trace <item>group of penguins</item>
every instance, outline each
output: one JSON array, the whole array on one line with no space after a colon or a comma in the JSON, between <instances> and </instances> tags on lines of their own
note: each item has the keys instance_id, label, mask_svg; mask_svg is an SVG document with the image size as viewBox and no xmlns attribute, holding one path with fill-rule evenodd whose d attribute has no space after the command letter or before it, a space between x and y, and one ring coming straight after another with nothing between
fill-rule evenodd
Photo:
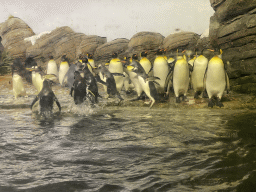
<instances>
[{"instance_id":1,"label":"group of penguins","mask_svg":"<svg viewBox=\"0 0 256 192\"><path fill-rule=\"evenodd\" d=\"M198 99L200 95L209 98L208 107L216 106L223 107L221 100L223 94L225 90L229 91L229 80L226 70L226 66L222 60L222 49L217 49L213 50L209 49L201 49L195 48L193 51L189 50L178 50L168 58L166 56L166 50L158 48L153 65L148 58L146 50L140 53L140 60L137 54L133 54L132 57L126 57L119 59L117 53L113 53L110 60L105 63L101 63L96 66L92 54L80 55L77 62L70 64L66 55L62 55L60 65L58 67L53 57L49 57L46 73L37 64L33 58L27 58L25 62L25 70L20 69L22 65L19 59L14 60L12 67L13 79L13 92L15 97L27 95L22 80L22 71L26 78L30 78L38 93L31 105L31 109L36 102L39 101L39 109L40 113L52 111L54 101L61 112L61 106L51 87L53 82L69 88L75 104L82 104L87 98L92 105L98 103L99 92L98 91L98 83L102 84L106 93L106 98L111 97L117 97L121 103L123 99L119 92L124 89L128 93L132 90L136 92L137 98L132 100L142 100L149 99L150 109L156 101L160 101L167 100L171 91L173 91L176 99L176 103L186 100L187 93L190 87L194 89L194 98Z\"/></svg>"}]
</instances>

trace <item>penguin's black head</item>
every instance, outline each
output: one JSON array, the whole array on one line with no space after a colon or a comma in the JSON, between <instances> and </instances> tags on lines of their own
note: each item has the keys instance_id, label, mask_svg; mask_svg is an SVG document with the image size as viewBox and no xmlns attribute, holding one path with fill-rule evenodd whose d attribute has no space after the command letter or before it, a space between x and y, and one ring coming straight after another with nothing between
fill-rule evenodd
<instances>
[{"instance_id":1,"label":"penguin's black head","mask_svg":"<svg viewBox=\"0 0 256 192\"><path fill-rule=\"evenodd\" d=\"M64 55L61 57L61 61L64 62L66 61L67 63L68 59L66 55Z\"/></svg>"},{"instance_id":2,"label":"penguin's black head","mask_svg":"<svg viewBox=\"0 0 256 192\"><path fill-rule=\"evenodd\" d=\"M118 56L119 55L115 52L111 54L113 55L110 57L114 58L117 58Z\"/></svg>"},{"instance_id":3,"label":"penguin's black head","mask_svg":"<svg viewBox=\"0 0 256 192\"><path fill-rule=\"evenodd\" d=\"M148 52L145 51L141 52L141 57L147 57L147 53Z\"/></svg>"},{"instance_id":4,"label":"penguin's black head","mask_svg":"<svg viewBox=\"0 0 256 192\"><path fill-rule=\"evenodd\" d=\"M86 63L84 64L88 63L88 58L84 56L82 59L82 63Z\"/></svg>"},{"instance_id":5,"label":"penguin's black head","mask_svg":"<svg viewBox=\"0 0 256 192\"><path fill-rule=\"evenodd\" d=\"M156 52L157 55L162 55L163 53L163 49L158 49Z\"/></svg>"},{"instance_id":6,"label":"penguin's black head","mask_svg":"<svg viewBox=\"0 0 256 192\"><path fill-rule=\"evenodd\" d=\"M25 61L25 67L28 68L32 68L33 66L37 66L37 63L33 57L27 57Z\"/></svg>"},{"instance_id":7,"label":"penguin's black head","mask_svg":"<svg viewBox=\"0 0 256 192\"><path fill-rule=\"evenodd\" d=\"M50 60L54 59L54 58L51 54L49 57Z\"/></svg>"},{"instance_id":8,"label":"penguin's black head","mask_svg":"<svg viewBox=\"0 0 256 192\"><path fill-rule=\"evenodd\" d=\"M93 54L87 53L88 60L89 59L93 59Z\"/></svg>"},{"instance_id":9,"label":"penguin's black head","mask_svg":"<svg viewBox=\"0 0 256 192\"><path fill-rule=\"evenodd\" d=\"M132 59L137 60L138 60L138 55L137 54L133 54L132 57Z\"/></svg>"}]
</instances>

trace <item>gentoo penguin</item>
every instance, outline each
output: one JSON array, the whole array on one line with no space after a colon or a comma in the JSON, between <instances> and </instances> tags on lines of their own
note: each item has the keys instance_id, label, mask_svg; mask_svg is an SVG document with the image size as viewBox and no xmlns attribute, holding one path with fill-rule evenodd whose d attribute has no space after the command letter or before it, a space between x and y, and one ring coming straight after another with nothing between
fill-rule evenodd
<instances>
[{"instance_id":1,"label":"gentoo penguin","mask_svg":"<svg viewBox=\"0 0 256 192\"><path fill-rule=\"evenodd\" d=\"M173 87L176 99L176 103L180 103L180 98L182 95L183 99L184 100L185 100L189 85L189 67L185 56L179 55L178 54L176 62L174 66L173 73Z\"/></svg>"},{"instance_id":2,"label":"gentoo penguin","mask_svg":"<svg viewBox=\"0 0 256 192\"><path fill-rule=\"evenodd\" d=\"M95 63L93 58L93 54L87 53L88 61L88 65L89 63L88 67L92 74L94 73L92 68L94 68L95 67Z\"/></svg>"},{"instance_id":3,"label":"gentoo penguin","mask_svg":"<svg viewBox=\"0 0 256 192\"><path fill-rule=\"evenodd\" d=\"M19 74L18 70L16 69L14 69L12 73L12 77L13 89L13 93L16 100L18 98L16 97L22 96L26 96L26 90L25 90L22 78Z\"/></svg>"},{"instance_id":4,"label":"gentoo penguin","mask_svg":"<svg viewBox=\"0 0 256 192\"><path fill-rule=\"evenodd\" d=\"M65 86L65 85L67 82L67 78L64 79L65 76L69 68L68 57L67 59L66 55L63 55L61 58L61 62L59 68L59 84L60 82L61 86Z\"/></svg>"},{"instance_id":5,"label":"gentoo penguin","mask_svg":"<svg viewBox=\"0 0 256 192\"><path fill-rule=\"evenodd\" d=\"M131 64L128 67L127 65L127 69L136 73L137 73L139 81L143 90L145 93L149 98L151 102L150 109L154 104L157 99L158 101L158 94L155 85L154 86L155 81L154 77L149 78L145 71L139 62L135 60L133 60Z\"/></svg>"},{"instance_id":6,"label":"gentoo penguin","mask_svg":"<svg viewBox=\"0 0 256 192\"><path fill-rule=\"evenodd\" d=\"M151 69L152 67L151 63L147 57L147 53L148 54L146 51L142 51L144 52L141 52L141 56L140 63L141 65L144 69L147 75L148 74L149 76L153 76L153 72ZM151 72L149 71L151 70ZM150 72L150 75L149 73Z\"/></svg>"},{"instance_id":7,"label":"gentoo penguin","mask_svg":"<svg viewBox=\"0 0 256 192\"><path fill-rule=\"evenodd\" d=\"M119 73L123 74L124 70L123 69L123 65L118 57L117 53L113 53L112 56L112 58L109 64L109 71L112 73ZM120 92L123 86L124 81L124 77L120 76L114 76L114 77L116 84L117 91Z\"/></svg>"},{"instance_id":8,"label":"gentoo penguin","mask_svg":"<svg viewBox=\"0 0 256 192\"><path fill-rule=\"evenodd\" d=\"M75 71L74 74L74 79L75 79L73 83L73 86L71 88L70 95L73 96L74 100L74 101L76 105L79 104L84 103L82 102L86 99L87 93L87 85L85 80L86 79L81 76L79 71ZM73 93L74 91L74 95Z\"/></svg>"},{"instance_id":9,"label":"gentoo penguin","mask_svg":"<svg viewBox=\"0 0 256 192\"><path fill-rule=\"evenodd\" d=\"M98 67L99 72L103 78L107 81L99 81L101 82L107 86L107 99L108 97L112 97L114 96L118 97L121 102L124 99L119 95L121 94L117 91L114 76L124 76L123 74L117 73L110 73L108 69L106 68L104 64L100 64Z\"/></svg>"},{"instance_id":10,"label":"gentoo penguin","mask_svg":"<svg viewBox=\"0 0 256 192\"><path fill-rule=\"evenodd\" d=\"M208 58L206 58L203 54L203 49L201 53L198 57L194 59L192 68L191 77L191 82L194 92L194 97L195 99L199 98L199 95L205 90L204 85L204 77L205 73L208 63Z\"/></svg>"},{"instance_id":11,"label":"gentoo penguin","mask_svg":"<svg viewBox=\"0 0 256 192\"><path fill-rule=\"evenodd\" d=\"M205 84L207 93L209 97L208 107L212 107L215 105L220 107L224 106L221 101L222 96L226 88L229 90L229 79L225 70L225 66L221 58L222 52L221 48L220 50L215 50L215 56L209 61L208 66L206 70L205 77ZM216 101L215 103L215 99L216 97Z\"/></svg>"},{"instance_id":12,"label":"gentoo penguin","mask_svg":"<svg viewBox=\"0 0 256 192\"><path fill-rule=\"evenodd\" d=\"M88 59L85 57L83 57L82 62L85 65L82 65L82 70L84 74L84 78L87 86L87 96L90 100L92 104L98 103L98 96L99 98L98 87L97 82L94 76L90 71L87 64L88 64Z\"/></svg>"},{"instance_id":13,"label":"gentoo penguin","mask_svg":"<svg viewBox=\"0 0 256 192\"><path fill-rule=\"evenodd\" d=\"M137 98L133 99L133 101L142 99L141 96L141 95L143 91L140 83L138 78L138 74L136 72L127 70L129 77L131 81L134 86L134 88L137 94ZM130 59L131 64L134 61L138 62L138 58L137 54L133 54L131 58Z\"/></svg>"},{"instance_id":14,"label":"gentoo penguin","mask_svg":"<svg viewBox=\"0 0 256 192\"><path fill-rule=\"evenodd\" d=\"M53 75L58 76L58 70L57 65L53 57L54 56L49 56L49 61L47 65L47 74L55 74Z\"/></svg>"},{"instance_id":15,"label":"gentoo penguin","mask_svg":"<svg viewBox=\"0 0 256 192\"><path fill-rule=\"evenodd\" d=\"M31 109L32 109L34 104L39 100L39 114L47 116L48 115L52 114L52 111L54 102L56 102L57 105L59 109L59 111L61 111L61 107L59 102L57 98L53 92L51 88L50 81L46 79L43 82L43 87L39 94L36 97L33 101L31 105Z\"/></svg>"},{"instance_id":16,"label":"gentoo penguin","mask_svg":"<svg viewBox=\"0 0 256 192\"><path fill-rule=\"evenodd\" d=\"M155 60L154 59L153 70L153 76L160 78L160 79L155 81L159 83L160 84L156 86L158 93L162 95L163 94L165 93L164 87L166 79L167 76L169 71L169 67L167 63L167 61L163 56L163 51L162 49L158 49L156 53L157 54Z\"/></svg>"}]
</instances>

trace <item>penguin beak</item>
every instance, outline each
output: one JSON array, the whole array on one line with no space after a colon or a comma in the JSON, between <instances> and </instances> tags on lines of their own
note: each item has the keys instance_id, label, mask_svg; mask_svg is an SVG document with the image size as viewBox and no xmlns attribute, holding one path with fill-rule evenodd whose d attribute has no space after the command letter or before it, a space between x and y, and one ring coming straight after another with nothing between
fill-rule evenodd
<instances>
[{"instance_id":1,"label":"penguin beak","mask_svg":"<svg viewBox=\"0 0 256 192\"><path fill-rule=\"evenodd\" d=\"M131 71L135 68L134 67L129 65L128 67L127 65L127 70L130 71Z\"/></svg>"},{"instance_id":2,"label":"penguin beak","mask_svg":"<svg viewBox=\"0 0 256 192\"><path fill-rule=\"evenodd\" d=\"M105 66L109 66L109 63L105 63Z\"/></svg>"},{"instance_id":3,"label":"penguin beak","mask_svg":"<svg viewBox=\"0 0 256 192\"><path fill-rule=\"evenodd\" d=\"M221 56L223 52L221 48L220 50L220 54Z\"/></svg>"},{"instance_id":4,"label":"penguin beak","mask_svg":"<svg viewBox=\"0 0 256 192\"><path fill-rule=\"evenodd\" d=\"M26 68L27 71L35 71L35 69L31 68Z\"/></svg>"}]
</instances>

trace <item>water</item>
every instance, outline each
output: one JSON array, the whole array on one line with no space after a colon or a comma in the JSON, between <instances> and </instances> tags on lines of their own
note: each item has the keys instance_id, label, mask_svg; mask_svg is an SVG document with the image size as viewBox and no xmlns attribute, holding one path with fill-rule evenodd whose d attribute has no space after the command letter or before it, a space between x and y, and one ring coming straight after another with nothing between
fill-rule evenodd
<instances>
[{"instance_id":1,"label":"water","mask_svg":"<svg viewBox=\"0 0 256 192\"><path fill-rule=\"evenodd\" d=\"M204 108L200 109L159 108L114 106L112 107L101 105L94 108L88 107L86 103L79 107L72 104L72 99L67 95L67 91L59 90L55 91L63 109L61 114L55 112L51 118L45 119L39 116L35 107L32 112L29 107L34 97L34 93L32 89L28 91L30 97L14 100L10 90L2 89L0 105L0 191L44 192L67 191L81 192L94 191L145 191L253 191L255 187L256 175L255 155L256 149L256 136L255 132L256 118L256 113L252 111L217 109ZM103 99L99 102L104 103Z\"/></svg>"}]
</instances>

